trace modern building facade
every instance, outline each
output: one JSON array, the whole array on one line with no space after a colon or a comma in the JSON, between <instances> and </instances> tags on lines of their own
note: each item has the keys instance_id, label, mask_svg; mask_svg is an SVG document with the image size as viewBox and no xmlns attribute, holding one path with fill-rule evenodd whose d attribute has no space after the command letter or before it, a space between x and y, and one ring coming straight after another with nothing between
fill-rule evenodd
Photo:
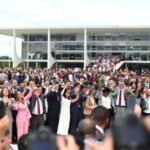
<instances>
[{"instance_id":1,"label":"modern building facade","mask_svg":"<svg viewBox=\"0 0 150 150\"><path fill-rule=\"evenodd\" d=\"M43 67L47 67L50 68L54 64L60 65L65 64L83 64L84 68L92 61L96 60L100 57L111 55L117 55L122 56L123 60L133 62L133 61L140 62L150 62L150 27L144 26L131 27L123 26L115 26L111 27L73 27L37 28L16 28L12 29L0 28L0 34L12 35L14 39L14 54L13 61L14 67L22 61L27 63L27 67L31 64L41 63ZM18 58L16 51L16 37L23 38L22 45L22 54L21 58Z\"/></svg>"}]
</instances>

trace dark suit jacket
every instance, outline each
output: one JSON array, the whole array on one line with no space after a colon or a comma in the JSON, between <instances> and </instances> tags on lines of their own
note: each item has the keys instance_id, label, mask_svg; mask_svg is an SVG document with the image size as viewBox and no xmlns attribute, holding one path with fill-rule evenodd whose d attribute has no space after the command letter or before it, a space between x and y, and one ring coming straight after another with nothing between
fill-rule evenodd
<instances>
[{"instance_id":1,"label":"dark suit jacket","mask_svg":"<svg viewBox=\"0 0 150 150\"><path fill-rule=\"evenodd\" d=\"M45 94L46 89L43 87L42 88L42 94Z\"/></svg>"},{"instance_id":2,"label":"dark suit jacket","mask_svg":"<svg viewBox=\"0 0 150 150\"><path fill-rule=\"evenodd\" d=\"M30 100L30 107L31 115L35 107L36 103L36 97L37 96L33 95ZM42 102L43 106L43 112L45 115L46 111L45 98L45 95L40 95L39 97Z\"/></svg>"},{"instance_id":3,"label":"dark suit jacket","mask_svg":"<svg viewBox=\"0 0 150 150\"><path fill-rule=\"evenodd\" d=\"M57 93L54 91L52 91L47 98L48 104L48 114L50 112L59 114L60 110L60 98L59 93Z\"/></svg>"},{"instance_id":4,"label":"dark suit jacket","mask_svg":"<svg viewBox=\"0 0 150 150\"><path fill-rule=\"evenodd\" d=\"M77 102L71 103L71 106L70 109L71 107L70 111L74 113L78 111L78 109L79 101L75 101ZM70 95L71 99L75 99L77 95L76 94L74 90L71 90Z\"/></svg>"},{"instance_id":5,"label":"dark suit jacket","mask_svg":"<svg viewBox=\"0 0 150 150\"><path fill-rule=\"evenodd\" d=\"M83 105L86 99L87 98L86 93L85 94L82 90L79 95L79 99L78 102L80 110L83 112Z\"/></svg>"}]
</instances>

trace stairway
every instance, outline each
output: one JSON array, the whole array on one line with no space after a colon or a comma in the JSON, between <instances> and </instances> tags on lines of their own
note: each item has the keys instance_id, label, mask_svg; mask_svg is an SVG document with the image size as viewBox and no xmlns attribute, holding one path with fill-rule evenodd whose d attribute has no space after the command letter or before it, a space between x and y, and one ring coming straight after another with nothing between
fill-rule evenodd
<instances>
[{"instance_id":1,"label":"stairway","mask_svg":"<svg viewBox=\"0 0 150 150\"><path fill-rule=\"evenodd\" d=\"M117 70L123 65L125 61L121 61L115 65L113 69L113 72Z\"/></svg>"}]
</instances>

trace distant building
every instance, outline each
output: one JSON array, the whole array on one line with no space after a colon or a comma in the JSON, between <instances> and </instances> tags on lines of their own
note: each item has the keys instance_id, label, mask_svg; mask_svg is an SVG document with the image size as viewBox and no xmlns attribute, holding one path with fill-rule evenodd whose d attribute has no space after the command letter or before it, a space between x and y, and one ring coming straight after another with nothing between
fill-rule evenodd
<instances>
[{"instance_id":1,"label":"distant building","mask_svg":"<svg viewBox=\"0 0 150 150\"><path fill-rule=\"evenodd\" d=\"M40 63L42 67L46 67L50 68L53 65L60 66L64 65L72 66L81 65L85 68L90 62L102 57L109 55L117 55L121 56L123 60L131 62L135 61L138 62L148 62L150 59L150 27L144 26L130 26L132 27L124 26L114 26L110 27L67 27L33 28L17 28L13 29L9 28L0 28L0 34L13 35L14 39L14 56L13 60L14 68L21 61L25 62L29 66L34 66L38 63ZM23 39L22 46L22 55L20 60L16 54L16 37L19 37Z\"/></svg>"}]
</instances>

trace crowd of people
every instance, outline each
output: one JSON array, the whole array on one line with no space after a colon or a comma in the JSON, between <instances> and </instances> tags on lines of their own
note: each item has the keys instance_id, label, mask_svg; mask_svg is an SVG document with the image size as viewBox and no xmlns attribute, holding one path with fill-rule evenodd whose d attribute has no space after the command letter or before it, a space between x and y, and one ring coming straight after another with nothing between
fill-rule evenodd
<instances>
[{"instance_id":1,"label":"crowd of people","mask_svg":"<svg viewBox=\"0 0 150 150\"><path fill-rule=\"evenodd\" d=\"M95 69L99 69L97 70L104 72L109 71L113 71L115 68L116 64L117 64L122 60L124 59L120 56L118 55L114 56L116 55L112 56L114 55L111 56L107 55L103 57L99 57L98 60L95 61L93 65L94 70Z\"/></svg>"},{"instance_id":2,"label":"crowd of people","mask_svg":"<svg viewBox=\"0 0 150 150\"><path fill-rule=\"evenodd\" d=\"M5 150L9 149L8 147L8 143L18 143L19 150L25 150L22 145L25 145L28 136L36 131L41 130L46 133L51 131L39 129L44 126L51 130L54 135L57 135L55 141L57 145L56 147L61 150L79 149L90 150L110 150L114 148L114 145L122 148L121 146L147 146L147 138L143 137L149 137L150 127L150 78L149 71L143 72L130 71L127 67L113 73L112 70L106 69L103 71L96 69L87 68L87 70L68 68L53 68L49 69L31 68L0 68L0 102L3 102L5 107L5 115L1 115L2 109L0 111L0 149ZM140 144L141 139L137 139L135 134L141 136L144 142ZM124 121L117 121L123 118L127 121L122 124L118 123ZM84 140L84 144L77 141L82 138ZM101 59L100 63L104 64L104 59ZM115 58L113 57L110 62L114 62ZM114 141L118 138L119 143ZM136 123L137 127L133 128ZM124 132L121 132L122 127ZM131 142L133 139L133 145ZM136 147L137 150L140 148ZM105 60L110 60L109 58ZM130 132L135 130L135 132ZM126 138L131 140L126 140Z\"/></svg>"}]
</instances>

